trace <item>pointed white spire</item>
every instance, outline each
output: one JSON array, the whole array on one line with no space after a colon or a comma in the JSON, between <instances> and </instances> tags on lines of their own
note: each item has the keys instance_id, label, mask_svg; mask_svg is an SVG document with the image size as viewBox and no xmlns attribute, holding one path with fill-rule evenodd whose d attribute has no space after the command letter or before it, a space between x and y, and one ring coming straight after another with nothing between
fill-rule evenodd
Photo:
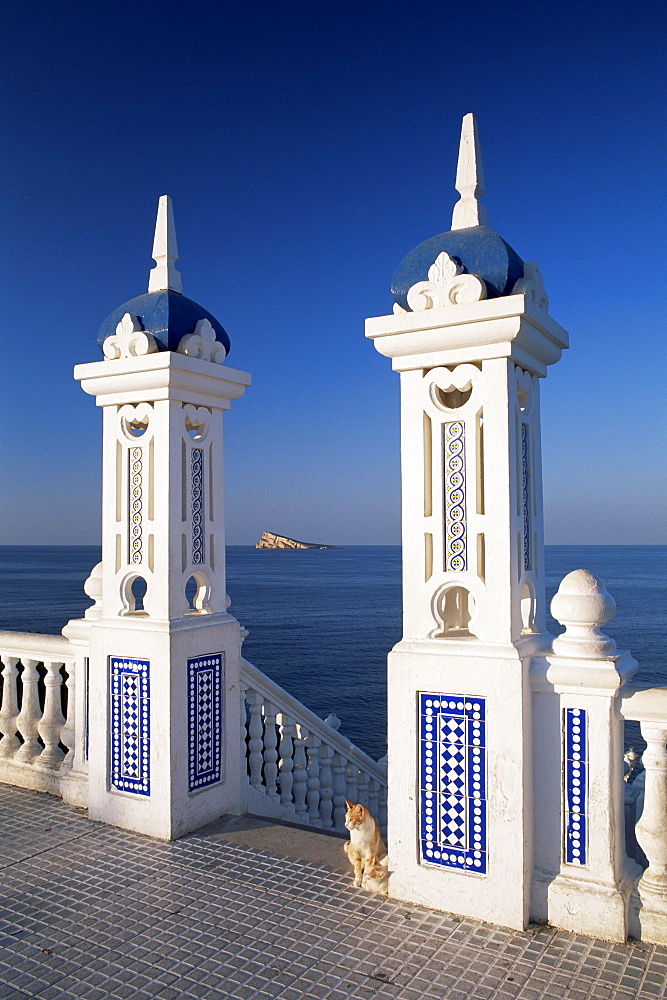
<instances>
[{"instance_id":1,"label":"pointed white spire","mask_svg":"<svg viewBox=\"0 0 667 1000\"><path fill-rule=\"evenodd\" d=\"M172 201L169 195L164 195L159 198L152 255L157 265L150 271L148 291L172 290L181 293L182 289L181 276L175 266L175 262L178 258L178 252L173 213Z\"/></svg>"},{"instance_id":2,"label":"pointed white spire","mask_svg":"<svg viewBox=\"0 0 667 1000\"><path fill-rule=\"evenodd\" d=\"M459 230L487 224L487 211L478 201L485 191L483 170L476 122L473 114L469 113L463 117L455 186L461 197L454 207L451 230Z\"/></svg>"}]
</instances>

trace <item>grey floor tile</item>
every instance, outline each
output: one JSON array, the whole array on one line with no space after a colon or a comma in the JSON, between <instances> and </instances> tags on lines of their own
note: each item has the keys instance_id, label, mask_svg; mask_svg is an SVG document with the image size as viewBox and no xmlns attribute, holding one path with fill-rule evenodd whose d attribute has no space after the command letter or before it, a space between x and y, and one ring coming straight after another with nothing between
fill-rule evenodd
<instances>
[{"instance_id":1,"label":"grey floor tile","mask_svg":"<svg viewBox=\"0 0 667 1000\"><path fill-rule=\"evenodd\" d=\"M0 1000L36 997L46 1000L247 1000L421 1000L663 1000L667 973L667 949L639 943L613 945L541 926L523 934L357 892L346 875L293 860L277 866L274 856L196 834L169 845L88 821L84 814L42 795L0 787L0 833L5 828L12 836L0 862L5 909L16 916L0 919Z\"/></svg>"}]
</instances>

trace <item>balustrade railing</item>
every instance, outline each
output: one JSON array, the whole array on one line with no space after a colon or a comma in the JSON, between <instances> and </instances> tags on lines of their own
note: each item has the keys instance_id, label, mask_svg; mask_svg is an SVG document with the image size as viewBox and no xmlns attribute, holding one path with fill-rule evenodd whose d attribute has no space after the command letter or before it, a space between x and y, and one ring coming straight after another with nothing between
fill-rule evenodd
<instances>
[{"instance_id":1,"label":"balustrade railing","mask_svg":"<svg viewBox=\"0 0 667 1000\"><path fill-rule=\"evenodd\" d=\"M59 794L61 781L71 773L74 756L76 730L75 719L76 654L68 639L62 636L6 632L0 633L0 780L11 784Z\"/></svg>"},{"instance_id":2,"label":"balustrade railing","mask_svg":"<svg viewBox=\"0 0 667 1000\"><path fill-rule=\"evenodd\" d=\"M322 720L247 661L242 660L242 684L245 696L242 700L242 752L247 756L248 774L248 811L258 815L285 819L326 830L344 832L345 798L364 804L378 821L384 834L386 827L387 778L384 767L345 739L338 731L340 720L334 715Z\"/></svg>"},{"instance_id":3,"label":"balustrade railing","mask_svg":"<svg viewBox=\"0 0 667 1000\"><path fill-rule=\"evenodd\" d=\"M629 787L634 791L625 797L632 809L626 809L626 817L631 822L636 819L634 834L648 864L638 881L636 891L640 925L644 926L653 915L667 922L667 689L646 684L629 686L623 689L620 702L620 710L624 720L639 722L642 736L647 745L642 757L643 770Z\"/></svg>"}]
</instances>

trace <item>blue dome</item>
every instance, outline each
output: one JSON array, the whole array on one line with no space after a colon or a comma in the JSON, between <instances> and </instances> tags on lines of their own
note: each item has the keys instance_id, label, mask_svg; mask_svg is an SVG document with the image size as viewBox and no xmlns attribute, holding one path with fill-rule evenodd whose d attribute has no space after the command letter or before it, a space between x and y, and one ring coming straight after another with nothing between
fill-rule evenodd
<instances>
[{"instance_id":1,"label":"blue dome","mask_svg":"<svg viewBox=\"0 0 667 1000\"><path fill-rule=\"evenodd\" d=\"M487 226L482 225L448 232L433 237L423 242L407 254L398 266L392 280L392 294L396 302L404 309L410 311L407 301L407 292L416 282L428 280L428 270L441 252L445 251L462 265L467 273L475 275L484 280L487 287L487 298L495 298L510 293L516 281L523 276L523 262L512 248L493 230Z\"/></svg>"},{"instance_id":2,"label":"blue dome","mask_svg":"<svg viewBox=\"0 0 667 1000\"><path fill-rule=\"evenodd\" d=\"M205 308L178 292L163 290L143 294L128 301L113 311L102 323L97 339L101 349L105 339L116 332L116 327L126 313L138 318L144 331L153 335L160 351L176 351L182 337L187 334L192 334L198 321L207 318L215 331L216 338L224 347L227 354L230 349L230 339L222 326Z\"/></svg>"}]
</instances>

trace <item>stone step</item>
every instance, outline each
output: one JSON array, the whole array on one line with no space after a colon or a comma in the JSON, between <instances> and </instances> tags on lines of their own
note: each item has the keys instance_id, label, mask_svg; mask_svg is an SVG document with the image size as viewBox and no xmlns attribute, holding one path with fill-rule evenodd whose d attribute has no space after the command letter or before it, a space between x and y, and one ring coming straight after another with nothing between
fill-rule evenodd
<instances>
[{"instance_id":1,"label":"stone step","mask_svg":"<svg viewBox=\"0 0 667 1000\"><path fill-rule=\"evenodd\" d=\"M241 816L224 816L200 829L197 833L216 839L282 856L323 865L347 873L351 873L351 867L342 846L348 836L336 832L319 830L314 828L294 825L274 820L245 815Z\"/></svg>"}]
</instances>

